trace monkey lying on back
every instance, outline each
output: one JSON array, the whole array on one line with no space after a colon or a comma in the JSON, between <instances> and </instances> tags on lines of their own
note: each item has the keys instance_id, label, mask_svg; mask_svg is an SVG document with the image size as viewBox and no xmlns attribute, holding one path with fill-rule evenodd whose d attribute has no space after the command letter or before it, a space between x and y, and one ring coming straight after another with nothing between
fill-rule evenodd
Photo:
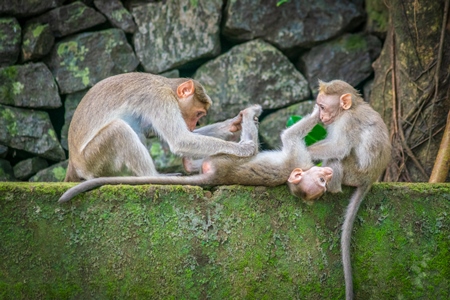
<instances>
[{"instance_id":1,"label":"monkey lying on back","mask_svg":"<svg viewBox=\"0 0 450 300\"><path fill-rule=\"evenodd\" d=\"M148 150L140 140L146 133L153 131L168 144L172 153L188 156L204 156L222 153L240 156L250 156L254 154L255 145L250 141L235 143L208 136L202 136L191 132L195 127L199 119L205 115L211 104L211 100L200 83L194 80L179 78L168 78L146 73L127 73L110 77L94 85L84 97L78 106L71 121L68 134L69 160L65 181L80 181L105 176L154 176L158 174Z\"/></svg>"},{"instance_id":2,"label":"monkey lying on back","mask_svg":"<svg viewBox=\"0 0 450 300\"><path fill-rule=\"evenodd\" d=\"M325 124L327 131L327 138L312 145L308 149L313 160L323 160L322 165L333 168L333 176L328 187L329 192L341 192L341 184L357 187L346 210L344 223L342 228L341 247L346 287L346 299L353 299L353 288L350 255L350 241L353 224L359 207L364 197L373 184L377 180L388 165L391 155L391 146L387 128L380 115L364 101L356 90L346 82L338 80L327 82L319 81L319 92L316 102L320 109L320 119Z\"/></svg>"},{"instance_id":3,"label":"monkey lying on back","mask_svg":"<svg viewBox=\"0 0 450 300\"><path fill-rule=\"evenodd\" d=\"M308 153L303 138L318 123L318 109L316 108L311 115L307 116L283 132L281 136L282 144L282 149L278 151L266 151L249 158L244 158L231 155L216 155L208 157L204 160L201 168L203 173L198 175L179 177L108 177L91 179L68 190L60 197L59 202L66 202L78 194L106 184L183 184L209 186L237 184L246 185L278 186L287 182L291 193L305 200L312 200L321 196L326 190L326 186L332 176L331 168L314 166ZM258 143L258 130L254 120L261 114L261 108L258 104L242 111L242 124L241 141L253 141L256 146Z\"/></svg>"}]
</instances>

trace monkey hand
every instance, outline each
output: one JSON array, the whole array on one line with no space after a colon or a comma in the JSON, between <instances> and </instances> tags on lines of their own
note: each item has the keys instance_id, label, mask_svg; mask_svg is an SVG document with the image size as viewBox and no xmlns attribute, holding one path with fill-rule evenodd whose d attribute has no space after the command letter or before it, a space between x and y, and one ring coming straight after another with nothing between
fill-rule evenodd
<instances>
[{"instance_id":1,"label":"monkey hand","mask_svg":"<svg viewBox=\"0 0 450 300\"><path fill-rule=\"evenodd\" d=\"M231 123L229 129L230 132L236 132L242 130L242 124L241 126L242 120L242 112L240 112L238 116L237 116L232 119L231 118Z\"/></svg>"},{"instance_id":2,"label":"monkey hand","mask_svg":"<svg viewBox=\"0 0 450 300\"><path fill-rule=\"evenodd\" d=\"M240 112L240 116L241 114L243 118L253 119L256 123L258 121L258 117L260 116L262 112L262 108L260 105L256 104L249 107Z\"/></svg>"},{"instance_id":3,"label":"monkey hand","mask_svg":"<svg viewBox=\"0 0 450 300\"><path fill-rule=\"evenodd\" d=\"M318 119L319 115L320 109L318 105L316 104L315 103L313 110L311 114L312 117L317 117Z\"/></svg>"}]
</instances>

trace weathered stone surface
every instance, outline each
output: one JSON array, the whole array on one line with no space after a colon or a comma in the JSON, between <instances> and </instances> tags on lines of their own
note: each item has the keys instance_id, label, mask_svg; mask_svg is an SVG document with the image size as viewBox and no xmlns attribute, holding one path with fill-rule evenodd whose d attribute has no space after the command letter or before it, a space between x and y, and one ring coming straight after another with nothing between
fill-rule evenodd
<instances>
[{"instance_id":1,"label":"weathered stone surface","mask_svg":"<svg viewBox=\"0 0 450 300\"><path fill-rule=\"evenodd\" d=\"M375 36L358 34L346 34L338 38L315 47L301 57L298 64L300 69L303 69L308 81L313 94L317 94L318 79L325 81L336 79L344 80L354 87L369 77L373 72L372 63L378 56L381 50L381 43Z\"/></svg>"},{"instance_id":2,"label":"weathered stone surface","mask_svg":"<svg viewBox=\"0 0 450 300\"><path fill-rule=\"evenodd\" d=\"M346 299L340 251L340 230L345 209L353 188L344 188L343 193L334 194L328 193L309 206L290 195L286 186L271 188L258 187L224 186L212 190L194 186L143 185L139 186L107 186L79 195L69 203L58 205L57 200L73 183L0 183L0 279L3 299L233 299L301 299L311 300ZM384 184L376 183L367 195L359 210L352 234L352 259L355 299L369 300L416 299L444 300L450 298L450 188L448 184Z\"/></svg>"},{"instance_id":3,"label":"weathered stone surface","mask_svg":"<svg viewBox=\"0 0 450 300\"><path fill-rule=\"evenodd\" d=\"M232 40L245 41L257 38L261 38L282 49L288 49L296 47L309 47L320 42L330 39L347 30L357 27L364 19L364 11L361 6L350 0L335 1L331 0L301 1L288 1L279 6L275 5L277 1L258 1L246 0L242 1L230 0L226 4L223 29L223 34Z\"/></svg>"},{"instance_id":4,"label":"weathered stone surface","mask_svg":"<svg viewBox=\"0 0 450 300\"><path fill-rule=\"evenodd\" d=\"M312 112L313 108L315 104L315 100L307 100L290 106L286 108L277 110L277 111L268 115L260 122L259 129L259 133L264 143L265 148L272 149L280 149L281 145L281 141L280 136L281 132L286 128L286 124L289 117L295 115L304 116Z\"/></svg>"},{"instance_id":5,"label":"weathered stone surface","mask_svg":"<svg viewBox=\"0 0 450 300\"><path fill-rule=\"evenodd\" d=\"M42 1L30 0L2 0L0 3L0 14L4 14L17 16L21 17L37 15L48 10L56 7L62 4L65 0L46 0Z\"/></svg>"},{"instance_id":6,"label":"weathered stone surface","mask_svg":"<svg viewBox=\"0 0 450 300\"><path fill-rule=\"evenodd\" d=\"M54 36L48 24L40 24L31 22L25 25L23 32L21 60L24 61L35 60L41 58L49 53L54 44Z\"/></svg>"},{"instance_id":7,"label":"weathered stone surface","mask_svg":"<svg viewBox=\"0 0 450 300\"><path fill-rule=\"evenodd\" d=\"M13 169L9 161L4 159L0 158L0 181L15 181L15 179Z\"/></svg>"},{"instance_id":8,"label":"weathered stone surface","mask_svg":"<svg viewBox=\"0 0 450 300\"><path fill-rule=\"evenodd\" d=\"M0 69L0 103L13 106L35 108L56 108L61 106L62 104L55 81L51 73L45 64L40 62L36 63L31 63L24 65L16 65Z\"/></svg>"},{"instance_id":9,"label":"weathered stone surface","mask_svg":"<svg viewBox=\"0 0 450 300\"><path fill-rule=\"evenodd\" d=\"M25 180L39 171L48 167L48 164L46 160L42 158L38 157L34 157L19 162L13 167L14 175L17 179L21 180Z\"/></svg>"},{"instance_id":10,"label":"weathered stone surface","mask_svg":"<svg viewBox=\"0 0 450 300\"><path fill-rule=\"evenodd\" d=\"M127 42L124 32L118 29L109 29L103 31L79 34L63 40L54 46L46 62L57 81L62 94L67 94L82 90L92 86L99 81L110 76L135 70L139 63L131 47Z\"/></svg>"},{"instance_id":11,"label":"weathered stone surface","mask_svg":"<svg viewBox=\"0 0 450 300\"><path fill-rule=\"evenodd\" d=\"M161 173L180 173L184 171L182 164L182 158L179 156L173 154L170 150L169 146L156 137L152 137L147 139L146 140L146 146L155 164L156 169Z\"/></svg>"},{"instance_id":12,"label":"weathered stone surface","mask_svg":"<svg viewBox=\"0 0 450 300\"><path fill-rule=\"evenodd\" d=\"M82 91L76 92L72 94L68 94L66 97L64 104L65 109L64 120L64 124L61 131L61 144L64 149L68 150L68 131L72 117L78 105L88 90L84 90Z\"/></svg>"},{"instance_id":13,"label":"weathered stone surface","mask_svg":"<svg viewBox=\"0 0 450 300\"><path fill-rule=\"evenodd\" d=\"M70 4L60 7L54 9L45 14L38 17L34 21L41 23L48 23L53 33L57 37L63 37L83 30L105 22L106 18L101 14L96 11L96 10L85 5L81 1L77 1Z\"/></svg>"},{"instance_id":14,"label":"weathered stone surface","mask_svg":"<svg viewBox=\"0 0 450 300\"><path fill-rule=\"evenodd\" d=\"M136 31L137 27L134 21L132 16L129 11L125 9L121 2L118 0L95 0L94 3L98 10L104 14L112 25L117 28L121 29L128 33L133 33Z\"/></svg>"},{"instance_id":15,"label":"weathered stone surface","mask_svg":"<svg viewBox=\"0 0 450 300\"><path fill-rule=\"evenodd\" d=\"M0 67L12 65L17 61L20 52L21 34L21 28L19 22L14 18L0 18Z\"/></svg>"},{"instance_id":16,"label":"weathered stone surface","mask_svg":"<svg viewBox=\"0 0 450 300\"><path fill-rule=\"evenodd\" d=\"M60 182L64 181L65 176L68 163L68 159L64 161L60 162L40 171L29 179L30 182Z\"/></svg>"},{"instance_id":17,"label":"weathered stone surface","mask_svg":"<svg viewBox=\"0 0 450 300\"><path fill-rule=\"evenodd\" d=\"M5 158L7 156L8 152L8 147L0 144L0 158Z\"/></svg>"},{"instance_id":18,"label":"weathered stone surface","mask_svg":"<svg viewBox=\"0 0 450 300\"><path fill-rule=\"evenodd\" d=\"M206 118L208 123L224 120L233 117L245 107L251 104L260 104L265 109L277 109L306 99L310 94L308 84L303 76L281 52L271 45L261 40L256 40L233 47L230 51L203 65L198 69L194 76L205 88L212 100L213 104Z\"/></svg>"},{"instance_id":19,"label":"weathered stone surface","mask_svg":"<svg viewBox=\"0 0 450 300\"><path fill-rule=\"evenodd\" d=\"M222 0L202 1L177 0L152 3L132 8L132 14L139 29L134 35L133 40L136 53L145 70L152 73L160 73L175 68L184 64L204 58L213 57L220 53L219 26L221 15Z\"/></svg>"},{"instance_id":20,"label":"weathered stone surface","mask_svg":"<svg viewBox=\"0 0 450 300\"><path fill-rule=\"evenodd\" d=\"M0 143L9 147L21 150L24 150L50 160L57 161L65 160L65 154L61 146L58 141L57 137L49 118L48 113L41 111L34 111L26 109L17 108L0 105L0 129Z\"/></svg>"}]
</instances>

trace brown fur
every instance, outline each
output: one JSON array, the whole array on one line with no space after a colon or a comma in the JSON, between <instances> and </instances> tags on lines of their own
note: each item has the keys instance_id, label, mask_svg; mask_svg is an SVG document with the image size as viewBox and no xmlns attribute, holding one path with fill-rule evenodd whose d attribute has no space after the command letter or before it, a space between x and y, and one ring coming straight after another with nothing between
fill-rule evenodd
<instances>
[{"instance_id":1,"label":"brown fur","mask_svg":"<svg viewBox=\"0 0 450 300\"><path fill-rule=\"evenodd\" d=\"M78 106L71 122L68 135L69 147L69 165L65 181L78 181L91 179L96 177L129 175L134 176L153 176L158 174L148 151L141 140L147 132L153 131L167 142L172 152L179 155L202 156L224 153L240 156L249 156L254 154L254 144L250 141L238 144L211 137L201 136L192 132L199 118L204 115L211 104L211 100L200 83L194 80L181 78L171 79L146 73L128 73L110 77L96 84L84 97Z\"/></svg>"},{"instance_id":2,"label":"brown fur","mask_svg":"<svg viewBox=\"0 0 450 300\"><path fill-rule=\"evenodd\" d=\"M380 115L365 102L354 88L344 81L335 80L328 82L319 81L319 94L317 98L317 104L320 108L320 118L327 123L327 138L307 148L314 160L322 160L322 166L327 166L333 168L333 177L329 184L329 192L341 192L341 184L358 187L352 196L345 215L345 219L342 229L341 245L346 286L346 299L353 299L353 288L350 255L350 241L353 224L361 202L373 183L378 179L387 166L391 156L391 147L387 128ZM351 98L350 108L344 107Z\"/></svg>"},{"instance_id":3,"label":"brown fur","mask_svg":"<svg viewBox=\"0 0 450 300\"><path fill-rule=\"evenodd\" d=\"M302 197L306 200L312 200L323 194L326 189L326 184L332 176L332 169L314 167L302 139L316 124L318 120L316 111L315 115L307 116L290 128L284 131L282 135L283 149L278 151L268 151L262 152L252 157L245 158L228 155L216 155L206 158L202 165L203 174L183 177L120 177L98 178L84 182L75 187L70 189L60 198L59 202L65 202L80 193L105 184L181 184L204 185L227 185L231 184L275 186L288 182L291 192L295 195ZM242 116L243 122L242 126L241 141L251 141L257 146L258 129L254 121L255 116L260 116L261 106L254 106L243 111ZM224 137L223 132L217 128L226 128L236 121L232 118L231 122L223 123L213 126L209 126L209 132L204 130L205 135L212 132ZM297 167L306 168L305 172Z\"/></svg>"}]
</instances>

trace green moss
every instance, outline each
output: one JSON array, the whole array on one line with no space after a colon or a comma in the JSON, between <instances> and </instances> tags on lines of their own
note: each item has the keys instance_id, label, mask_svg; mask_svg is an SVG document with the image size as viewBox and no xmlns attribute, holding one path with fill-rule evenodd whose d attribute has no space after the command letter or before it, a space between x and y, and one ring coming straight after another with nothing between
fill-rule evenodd
<instances>
[{"instance_id":1,"label":"green moss","mask_svg":"<svg viewBox=\"0 0 450 300\"><path fill-rule=\"evenodd\" d=\"M374 23L374 25L377 29L377 30L382 32L387 30L388 23L389 19L388 10L384 3L384 2L377 0L368 0L370 1L366 1L366 11L368 15L368 23L370 24Z\"/></svg>"},{"instance_id":2,"label":"green moss","mask_svg":"<svg viewBox=\"0 0 450 300\"><path fill-rule=\"evenodd\" d=\"M363 36L362 36L358 34L354 34L346 37L341 40L342 44L343 42L343 47L349 51L355 51L362 50L367 48L367 43Z\"/></svg>"},{"instance_id":3,"label":"green moss","mask_svg":"<svg viewBox=\"0 0 450 300\"><path fill-rule=\"evenodd\" d=\"M91 298L212 299L340 299L344 297L343 277L339 246L340 227L344 210L353 189L347 188L339 195L327 195L310 206L289 195L286 187L271 188L230 186L216 188L212 191L186 186L106 186L83 194L70 203L61 206L55 202L64 190L74 185L65 183L0 183L0 298ZM450 201L441 201L448 198L448 184L434 185L376 184L362 204L357 220L352 241L352 253L356 299L382 299L449 298L449 270Z\"/></svg>"},{"instance_id":4,"label":"green moss","mask_svg":"<svg viewBox=\"0 0 450 300\"><path fill-rule=\"evenodd\" d=\"M58 168L54 168L52 171L53 174L56 179L61 182L64 181L66 174L66 168L60 167L56 167Z\"/></svg>"},{"instance_id":5,"label":"green moss","mask_svg":"<svg viewBox=\"0 0 450 300\"><path fill-rule=\"evenodd\" d=\"M17 127L17 123L15 121L15 116L14 114L9 108L5 107L0 107L1 117L5 120L7 125L6 129L8 130L9 135L13 136L17 135L18 131Z\"/></svg>"},{"instance_id":6,"label":"green moss","mask_svg":"<svg viewBox=\"0 0 450 300\"><path fill-rule=\"evenodd\" d=\"M44 25L38 24L32 31L33 37L37 38L41 35L45 28L49 26L48 24L42 24Z\"/></svg>"},{"instance_id":7,"label":"green moss","mask_svg":"<svg viewBox=\"0 0 450 300\"><path fill-rule=\"evenodd\" d=\"M127 10L123 8L124 9L114 10L112 13L112 18L118 21L118 22L122 22L124 18L123 16L127 15L128 13L128 11Z\"/></svg>"}]
</instances>

